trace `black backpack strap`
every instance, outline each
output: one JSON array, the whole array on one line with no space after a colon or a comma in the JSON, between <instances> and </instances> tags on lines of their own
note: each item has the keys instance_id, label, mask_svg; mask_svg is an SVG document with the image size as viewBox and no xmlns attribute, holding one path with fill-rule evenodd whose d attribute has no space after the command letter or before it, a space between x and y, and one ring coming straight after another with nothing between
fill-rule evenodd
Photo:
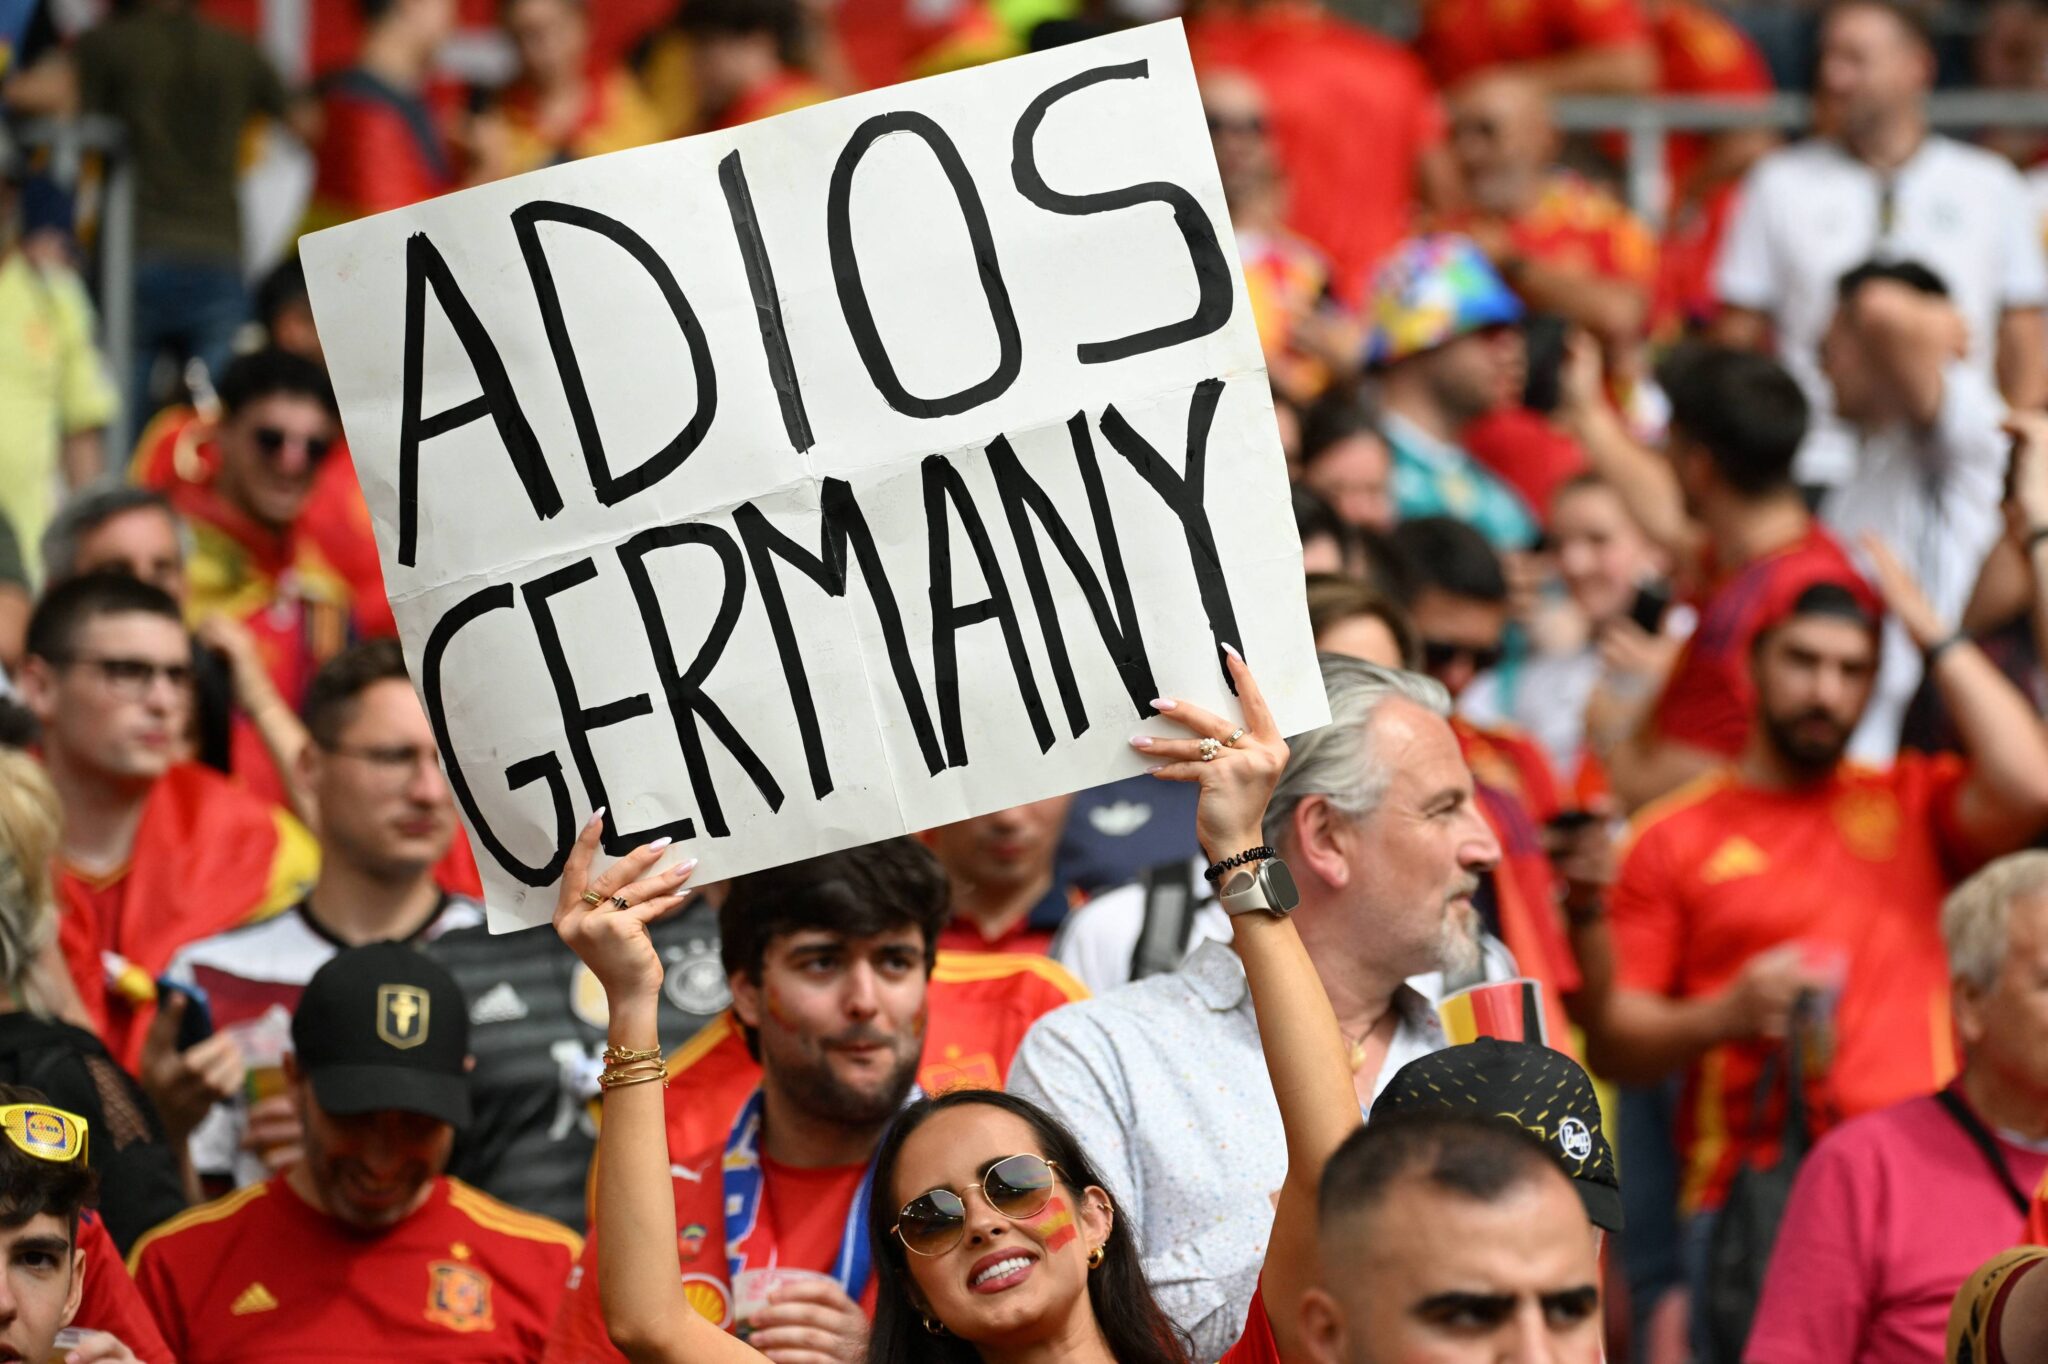
<instances>
[{"instance_id":1,"label":"black backpack strap","mask_svg":"<svg viewBox=\"0 0 2048 1364\"><path fill-rule=\"evenodd\" d=\"M2023 1218L2029 1214L2031 1198L2020 1186L1997 1147L1995 1139L1979 1118L1953 1089L1944 1089L1933 1096L1965 1132L1994 1172L2007 1195Z\"/></svg>"},{"instance_id":2,"label":"black backpack strap","mask_svg":"<svg viewBox=\"0 0 2048 1364\"><path fill-rule=\"evenodd\" d=\"M1803 1157L1811 1143L1805 1087L1805 1048L1800 1020L1795 1015L1789 1025L1784 1045L1772 1051L1766 1060L1758 1079L1749 1129L1753 1141L1763 1136L1773 1094L1779 1090L1782 1073L1784 1097L1782 1111L1781 1159L1788 1159L1796 1165Z\"/></svg>"},{"instance_id":3,"label":"black backpack strap","mask_svg":"<svg viewBox=\"0 0 2048 1364\"><path fill-rule=\"evenodd\" d=\"M1177 970L1185 956L1198 904L1190 863L1186 858L1152 866L1143 872L1139 881L1143 889L1143 918L1131 960L1129 977L1132 981Z\"/></svg>"}]
</instances>

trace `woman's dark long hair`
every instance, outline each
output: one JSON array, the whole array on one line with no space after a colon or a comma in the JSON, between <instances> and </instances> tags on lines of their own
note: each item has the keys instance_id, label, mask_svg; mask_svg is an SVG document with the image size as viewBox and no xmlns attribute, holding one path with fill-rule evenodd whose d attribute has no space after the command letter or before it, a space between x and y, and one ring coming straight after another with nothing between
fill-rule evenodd
<instances>
[{"instance_id":1,"label":"woman's dark long hair","mask_svg":"<svg viewBox=\"0 0 2048 1364\"><path fill-rule=\"evenodd\" d=\"M1079 1211L1082 1192L1091 1186L1108 1188L1073 1135L1059 1122L1029 1101L996 1090L958 1090L914 1102L895 1120L878 1153L869 1227L873 1266L878 1277L875 1314L868 1352L868 1364L979 1364L975 1347L949 1332L935 1336L925 1329L902 1243L891 1233L899 1208L894 1175L904 1143L912 1132L937 1113L968 1104L983 1104L1015 1114L1034 1130L1043 1156L1057 1166L1057 1175ZM1088 1274L1089 1302L1113 1357L1121 1364L1190 1364L1187 1339L1158 1306L1144 1277L1135 1231L1118 1208L1102 1264Z\"/></svg>"}]
</instances>

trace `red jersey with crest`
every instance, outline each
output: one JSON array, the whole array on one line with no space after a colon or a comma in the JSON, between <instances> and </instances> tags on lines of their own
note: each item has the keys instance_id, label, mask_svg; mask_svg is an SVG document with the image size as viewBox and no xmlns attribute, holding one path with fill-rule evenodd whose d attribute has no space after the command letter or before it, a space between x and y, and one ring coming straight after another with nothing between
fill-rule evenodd
<instances>
[{"instance_id":1,"label":"red jersey with crest","mask_svg":"<svg viewBox=\"0 0 2048 1364\"><path fill-rule=\"evenodd\" d=\"M809 1169L783 1165L765 1157L761 1159L763 1208L745 1247L749 1269L760 1269L771 1263L779 1268L823 1274L831 1270L866 1167L862 1165ZM726 1137L723 1132L714 1143L671 1164L680 1267L686 1298L702 1316L729 1330L739 1326L727 1255L722 1168ZM607 1364L624 1358L611 1343L603 1323L598 1278L597 1238L593 1234L576 1266L547 1342L545 1364ZM860 1303L872 1315L876 1288L871 1273Z\"/></svg>"},{"instance_id":2,"label":"red jersey with crest","mask_svg":"<svg viewBox=\"0 0 2048 1364\"><path fill-rule=\"evenodd\" d=\"M1781 618L1804 591L1818 583L1837 583L1856 593L1873 615L1882 611L1882 604L1833 537L1815 522L1800 540L1748 563L1718 583L1700 606L1699 624L1684 646L1653 711L1651 722L1659 736L1731 759L1739 755L1748 736L1756 705L1749 657L1755 637L1763 628Z\"/></svg>"},{"instance_id":3,"label":"red jersey with crest","mask_svg":"<svg viewBox=\"0 0 2048 1364\"><path fill-rule=\"evenodd\" d=\"M567 1227L505 1205L458 1180L439 1177L422 1207L383 1234L361 1235L307 1204L280 1176L183 1213L141 1237L129 1258L135 1280L178 1358L229 1364L263 1361L528 1361L538 1357L583 1240Z\"/></svg>"},{"instance_id":4,"label":"red jersey with crest","mask_svg":"<svg viewBox=\"0 0 2048 1364\"><path fill-rule=\"evenodd\" d=\"M917 1081L927 1094L958 1088L1003 1088L1012 1057L1033 1023L1054 1009L1086 997L1087 990L1062 967L1048 959L1028 954L940 952L928 986L926 1042ZM704 1027L668 1060L670 1081L665 1097L669 1149L672 1154L696 1151L725 1141L737 1112L761 1080L761 1066L748 1054L738 1021L729 1012Z\"/></svg>"},{"instance_id":5,"label":"red jersey with crest","mask_svg":"<svg viewBox=\"0 0 2048 1364\"><path fill-rule=\"evenodd\" d=\"M1449 88L1488 67L1549 59L1581 50L1649 41L1649 24L1636 0L1426 0L1416 47L1440 87Z\"/></svg>"},{"instance_id":6,"label":"red jersey with crest","mask_svg":"<svg viewBox=\"0 0 2048 1364\"><path fill-rule=\"evenodd\" d=\"M1755 955L1787 943L1802 944L1814 969L1840 976L1840 988L1823 991L1824 1035L1809 1064L1809 1106L1818 1127L1940 1089L1956 1072L1947 962L1938 916L1945 891L1980 860L1957 822L1957 801L1969 769L1954 755L1905 754L1887 771L1846 763L1817 786L1788 791L1747 786L1728 770L1706 775L1640 813L1609 900L1618 986L1686 1001L1724 991ZM1678 1132L1685 1169L1681 1200L1688 1209L1718 1208L1734 1170L1746 1159L1775 1160L1783 1122L1780 1098L1756 1113L1757 1084L1778 1043L1747 1041L1713 1047L1688 1074Z\"/></svg>"}]
</instances>

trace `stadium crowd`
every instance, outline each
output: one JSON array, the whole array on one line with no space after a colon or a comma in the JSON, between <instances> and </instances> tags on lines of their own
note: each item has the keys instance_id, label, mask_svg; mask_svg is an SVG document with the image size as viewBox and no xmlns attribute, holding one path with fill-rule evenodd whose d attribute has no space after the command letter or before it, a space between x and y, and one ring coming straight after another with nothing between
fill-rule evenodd
<instances>
[{"instance_id":1,"label":"stadium crowd","mask_svg":"<svg viewBox=\"0 0 2048 1364\"><path fill-rule=\"evenodd\" d=\"M23 0L0 4L0 1322L0 1359L91 1361L423 1360L1419 1364L1989 1364L2048 1360L2048 937L2048 144L2024 129L1948 134L1929 125L1936 86L2048 91L2048 7L2024 0L1945 10L1901 0L1415 0L836 0ZM1241 718L1161 697L1151 774L702 887L653 844L596 871L597 811L567 863L553 926L490 934L477 869L401 646L294 243L300 233L512 174L714 128L1181 14L1286 454L1330 725L1283 738L1234 654ZM1557 102L1579 95L1756 97L1810 91L1812 126L1671 133L1660 204L1629 206L1618 138L1564 132ZM110 182L132 182L132 271L108 274ZM95 284L121 279L132 351L103 352ZM81 157L47 134L88 116L119 149Z\"/></svg>"}]
</instances>

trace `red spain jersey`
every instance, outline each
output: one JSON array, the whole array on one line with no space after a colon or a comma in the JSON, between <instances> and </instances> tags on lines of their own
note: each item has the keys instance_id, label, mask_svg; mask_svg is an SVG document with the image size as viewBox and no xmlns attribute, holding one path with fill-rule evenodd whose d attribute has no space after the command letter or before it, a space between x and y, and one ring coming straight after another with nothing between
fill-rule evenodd
<instances>
[{"instance_id":1,"label":"red spain jersey","mask_svg":"<svg viewBox=\"0 0 2048 1364\"><path fill-rule=\"evenodd\" d=\"M866 1166L800 1169L762 1158L764 1209L747 1243L748 1265L757 1269L769 1261L783 1269L822 1273L830 1272ZM739 1328L727 1253L721 1169L725 1138L723 1133L712 1145L672 1164L680 1272L687 1300L702 1316L727 1329ZM624 1359L610 1341L603 1322L598 1277L597 1241L594 1232L572 1275L551 1330L543 1359L549 1364L606 1364ZM859 1301L872 1314L876 1284L871 1274Z\"/></svg>"},{"instance_id":2,"label":"red spain jersey","mask_svg":"<svg viewBox=\"0 0 2048 1364\"><path fill-rule=\"evenodd\" d=\"M359 66L337 73L326 85L321 114L322 130L315 158L315 179L305 227L313 230L411 204L445 193L458 185L453 149L435 108L417 94L399 90Z\"/></svg>"},{"instance_id":3,"label":"red spain jersey","mask_svg":"<svg viewBox=\"0 0 2048 1364\"><path fill-rule=\"evenodd\" d=\"M1574 172L1560 171L1548 175L1536 200L1527 211L1505 224L1512 247L1520 255L1559 269L1635 286L1647 296L1655 281L1657 257L1655 239L1648 227L1611 193ZM1479 214L1449 214L1438 224L1446 231L1465 231L1481 219Z\"/></svg>"},{"instance_id":4,"label":"red spain jersey","mask_svg":"<svg viewBox=\"0 0 2048 1364\"><path fill-rule=\"evenodd\" d=\"M1219 1364L1280 1364L1281 1357L1263 1299L1263 1285L1254 1294L1241 1337L1224 1355Z\"/></svg>"},{"instance_id":5,"label":"red spain jersey","mask_svg":"<svg viewBox=\"0 0 2048 1364\"><path fill-rule=\"evenodd\" d=\"M1418 191L1417 162L1445 139L1447 124L1441 101L1416 57L1402 46L1299 0L1273 0L1235 12L1204 12L1188 19L1186 33L1199 72L1236 69L1255 79L1265 95L1272 135L1288 182L1288 225L1328 255L1334 291L1348 305L1358 304L1376 266L1410 231Z\"/></svg>"},{"instance_id":6,"label":"red spain jersey","mask_svg":"<svg viewBox=\"0 0 2048 1364\"><path fill-rule=\"evenodd\" d=\"M1559 887L1543 841L1543 825L1562 808L1548 760L1532 738L1508 728L1482 728L1454 715L1451 723L1477 788L1477 804L1502 847L1502 859L1492 878L1501 936L1523 973L1541 983L1549 1038L1555 1048L1570 1051L1571 1032L1562 997L1579 989L1582 980L1558 911Z\"/></svg>"},{"instance_id":7,"label":"red spain jersey","mask_svg":"<svg viewBox=\"0 0 2048 1364\"><path fill-rule=\"evenodd\" d=\"M1054 1009L1086 997L1086 989L1062 967L1048 959L1026 954L940 952L928 987L925 1049L917 1080L925 1092L934 1094L957 1088L1003 1088L1013 1056L1033 1023ZM739 1023L729 1011L703 1028L668 1060L669 1082L665 1097L669 1150L673 1155L707 1149L724 1140L741 1105L760 1082L761 1068L747 1052Z\"/></svg>"},{"instance_id":8,"label":"red spain jersey","mask_svg":"<svg viewBox=\"0 0 2048 1364\"><path fill-rule=\"evenodd\" d=\"M1657 735L1733 759L1747 740L1755 706L1749 654L1756 635L1765 625L1778 619L1807 588L1828 581L1853 589L1874 614L1883 606L1836 540L1816 522L1800 540L1743 566L1716 586L1701 605L1698 627L1683 647L1650 718Z\"/></svg>"},{"instance_id":9,"label":"red spain jersey","mask_svg":"<svg viewBox=\"0 0 2048 1364\"><path fill-rule=\"evenodd\" d=\"M1636 0L1425 0L1416 47L1440 87L1449 88L1486 68L1560 56L1584 49L1648 42L1650 26Z\"/></svg>"},{"instance_id":10,"label":"red spain jersey","mask_svg":"<svg viewBox=\"0 0 2048 1364\"><path fill-rule=\"evenodd\" d=\"M174 1356L158 1329L148 1307L139 1294L103 1221L89 1209L79 1215L77 1244L84 1253L82 1297L72 1323L78 1329L107 1332L120 1339L143 1364L177 1364Z\"/></svg>"},{"instance_id":11,"label":"red spain jersey","mask_svg":"<svg viewBox=\"0 0 2048 1364\"><path fill-rule=\"evenodd\" d=\"M1940 1089L1956 1073L1946 956L1938 918L1943 895L1978 860L1958 825L1956 804L1969 769L1953 755L1905 754L1887 771L1846 763L1818 786L1788 791L1747 787L1729 769L1706 775L1640 813L1609 901L1618 987L1684 1000L1712 996L1727 988L1750 958L1786 943L1800 943L1817 969L1839 975L1841 985L1823 992L1824 1028L1808 1067L1810 1107L1821 1126ZM1783 1120L1779 1102L1755 1112L1757 1084L1777 1044L1754 1040L1717 1046L1687 1075L1678 1131L1685 1171L1681 1198L1688 1209L1718 1208L1734 1170L1746 1159L1775 1160Z\"/></svg>"},{"instance_id":12,"label":"red spain jersey","mask_svg":"<svg viewBox=\"0 0 2048 1364\"><path fill-rule=\"evenodd\" d=\"M110 876L92 878L59 862L55 880L59 909L59 946L94 1025L117 1060L133 1072L154 1003L153 984L180 947L243 923L275 913L302 899L318 874L319 849L311 833L288 813L255 797L227 778L195 763L180 763L158 780L145 802L127 866ZM116 953L134 968L122 993L110 985L104 953Z\"/></svg>"},{"instance_id":13,"label":"red spain jersey","mask_svg":"<svg viewBox=\"0 0 2048 1364\"><path fill-rule=\"evenodd\" d=\"M424 1206L381 1235L359 1234L309 1205L279 1176L182 1213L140 1238L129 1258L134 1278L179 1359L245 1364L261 1361L529 1361L539 1356L583 1239L558 1223L512 1208L455 1179L438 1178Z\"/></svg>"}]
</instances>

